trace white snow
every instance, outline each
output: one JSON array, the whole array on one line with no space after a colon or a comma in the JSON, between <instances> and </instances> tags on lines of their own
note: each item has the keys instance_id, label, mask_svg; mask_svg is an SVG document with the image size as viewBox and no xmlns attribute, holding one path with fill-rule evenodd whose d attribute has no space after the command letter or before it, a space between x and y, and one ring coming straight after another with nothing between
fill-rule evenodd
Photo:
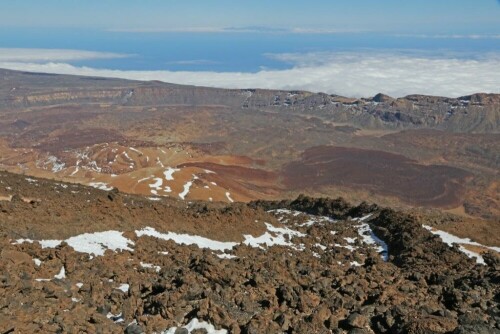
<instances>
[{"instance_id":1,"label":"white snow","mask_svg":"<svg viewBox=\"0 0 500 334\"><path fill-rule=\"evenodd\" d=\"M181 170L179 169L170 167L166 167L168 168L164 171L165 179L168 181L174 180L173 175L176 172Z\"/></svg>"},{"instance_id":2,"label":"white snow","mask_svg":"<svg viewBox=\"0 0 500 334\"><path fill-rule=\"evenodd\" d=\"M105 250L108 249L115 251L120 250L126 250L133 251L128 245L134 245L134 242L124 237L123 236L123 232L113 231L107 231L103 232L87 233L68 238L64 241L77 252L92 254L96 256L100 256L104 255ZM63 240L38 240L42 248L54 248L61 244ZM25 242L32 243L35 242L30 239L17 239L14 244L20 244Z\"/></svg>"},{"instance_id":3,"label":"white snow","mask_svg":"<svg viewBox=\"0 0 500 334\"><path fill-rule=\"evenodd\" d=\"M271 210L267 211L270 213L279 214L287 214L295 216L302 214L302 212L293 210L285 209L277 209L275 210Z\"/></svg>"},{"instance_id":4,"label":"white snow","mask_svg":"<svg viewBox=\"0 0 500 334\"><path fill-rule=\"evenodd\" d=\"M110 186L106 183L102 182L93 182L89 183L89 186L102 190L109 191L113 189L114 188Z\"/></svg>"},{"instance_id":5,"label":"white snow","mask_svg":"<svg viewBox=\"0 0 500 334\"><path fill-rule=\"evenodd\" d=\"M126 151L125 150L122 154L129 162L133 164L134 162L132 158L128 155Z\"/></svg>"},{"instance_id":6,"label":"white snow","mask_svg":"<svg viewBox=\"0 0 500 334\"><path fill-rule=\"evenodd\" d=\"M251 235L244 235L245 240L243 243L249 246L262 248L262 244L270 247L274 245L288 246L297 249L296 246L289 240L294 236L301 237L305 237L306 235L297 231L292 230L287 228L278 228L268 223L264 223L269 231L258 237L254 237ZM284 236L288 236L288 240Z\"/></svg>"},{"instance_id":7,"label":"white snow","mask_svg":"<svg viewBox=\"0 0 500 334\"><path fill-rule=\"evenodd\" d=\"M62 279L66 278L65 270L64 266L63 266L58 274L53 277L57 279Z\"/></svg>"},{"instance_id":8,"label":"white snow","mask_svg":"<svg viewBox=\"0 0 500 334\"><path fill-rule=\"evenodd\" d=\"M58 246L61 242L60 240L40 240L38 241L42 248L54 248ZM14 243L14 244L31 243L35 242L34 240L28 239L17 239Z\"/></svg>"},{"instance_id":9,"label":"white snow","mask_svg":"<svg viewBox=\"0 0 500 334\"><path fill-rule=\"evenodd\" d=\"M52 172L55 173L59 172L65 168L65 163L58 161L58 158L54 156L50 156L47 158L47 162L44 165L52 164Z\"/></svg>"},{"instance_id":10,"label":"white snow","mask_svg":"<svg viewBox=\"0 0 500 334\"><path fill-rule=\"evenodd\" d=\"M357 238L345 237L344 236L344 240L346 240L346 242L350 244L355 243L355 242Z\"/></svg>"},{"instance_id":11,"label":"white snow","mask_svg":"<svg viewBox=\"0 0 500 334\"><path fill-rule=\"evenodd\" d=\"M226 192L225 194L227 198L229 201L229 202L233 203L235 201L229 196L231 195L230 192Z\"/></svg>"},{"instance_id":12,"label":"white snow","mask_svg":"<svg viewBox=\"0 0 500 334\"><path fill-rule=\"evenodd\" d=\"M155 176L148 176L150 177L146 177L139 180L136 182L140 183L144 181L148 180L154 177Z\"/></svg>"},{"instance_id":13,"label":"white snow","mask_svg":"<svg viewBox=\"0 0 500 334\"><path fill-rule=\"evenodd\" d=\"M355 218L352 220L362 222L366 220L372 216L374 214L368 214L362 217Z\"/></svg>"},{"instance_id":14,"label":"white snow","mask_svg":"<svg viewBox=\"0 0 500 334\"><path fill-rule=\"evenodd\" d=\"M452 247L454 243L459 244L459 249L470 258L474 258L478 264L485 264L483 257L478 253L467 249L462 245L469 245L482 247L496 252L500 252L500 247L495 247L485 246L479 243L475 242L468 238L461 238L453 235L447 232L435 229L432 227L427 225L423 225L424 228L428 230L433 234L437 235L441 238L443 242Z\"/></svg>"},{"instance_id":15,"label":"white snow","mask_svg":"<svg viewBox=\"0 0 500 334\"><path fill-rule=\"evenodd\" d=\"M155 237L159 239L168 240L172 240L179 244L196 245L201 248L207 248L212 250L216 250L223 251L227 249L231 249L239 243L232 242L223 242L210 239L199 236L184 234L178 234L173 232L163 233L157 231L153 228L147 227L140 230L135 231L138 237L145 236Z\"/></svg>"},{"instance_id":16,"label":"white snow","mask_svg":"<svg viewBox=\"0 0 500 334\"><path fill-rule=\"evenodd\" d=\"M309 219L303 223L302 223L297 226L304 227L308 227L318 223L335 222L332 218L324 216L317 216L304 213L300 211L285 209L277 209L273 210L269 210L268 212L273 214L277 216L280 221L284 223L288 221L283 219L286 218L282 215L291 215L295 217L302 215Z\"/></svg>"},{"instance_id":17,"label":"white snow","mask_svg":"<svg viewBox=\"0 0 500 334\"><path fill-rule=\"evenodd\" d=\"M120 323L125 321L124 320L122 313L115 315L110 312L105 316L109 319L110 319L116 323Z\"/></svg>"},{"instance_id":18,"label":"white snow","mask_svg":"<svg viewBox=\"0 0 500 334\"><path fill-rule=\"evenodd\" d=\"M340 247L345 248L351 251L353 251L357 249L358 248L350 245L348 245L334 244L335 247Z\"/></svg>"},{"instance_id":19,"label":"white snow","mask_svg":"<svg viewBox=\"0 0 500 334\"><path fill-rule=\"evenodd\" d=\"M129 149L137 153L142 155L143 153L139 150L132 147L129 147Z\"/></svg>"},{"instance_id":20,"label":"white snow","mask_svg":"<svg viewBox=\"0 0 500 334\"><path fill-rule=\"evenodd\" d=\"M39 242L42 248L54 248L60 245L61 241L57 240L41 240Z\"/></svg>"},{"instance_id":21,"label":"white snow","mask_svg":"<svg viewBox=\"0 0 500 334\"><path fill-rule=\"evenodd\" d=\"M130 285L125 283L122 284L115 289L120 290L123 292L126 293L129 291Z\"/></svg>"},{"instance_id":22,"label":"white snow","mask_svg":"<svg viewBox=\"0 0 500 334\"><path fill-rule=\"evenodd\" d=\"M155 269L156 272L160 272L161 268L160 266L154 265L149 263L145 263L141 261L140 264L142 268L151 269Z\"/></svg>"},{"instance_id":23,"label":"white snow","mask_svg":"<svg viewBox=\"0 0 500 334\"><path fill-rule=\"evenodd\" d=\"M323 250L323 251L327 249L327 247L321 244L317 243L316 242L315 246Z\"/></svg>"},{"instance_id":24,"label":"white snow","mask_svg":"<svg viewBox=\"0 0 500 334\"><path fill-rule=\"evenodd\" d=\"M222 253L224 254L216 254L216 256L222 259L230 259L237 258L237 256L230 254Z\"/></svg>"},{"instance_id":25,"label":"white snow","mask_svg":"<svg viewBox=\"0 0 500 334\"><path fill-rule=\"evenodd\" d=\"M183 190L180 194L179 192L179 196L183 201L189 192L190 188L191 187L193 183L192 181L188 181L183 187Z\"/></svg>"},{"instance_id":26,"label":"white snow","mask_svg":"<svg viewBox=\"0 0 500 334\"><path fill-rule=\"evenodd\" d=\"M207 334L228 334L227 330L224 329L216 330L214 326L208 323L203 321L201 322L196 318L194 318L185 326L181 328L183 328L187 329L188 333L193 333L191 332L197 329L203 329L205 330ZM169 329L162 332L162 334L173 334L176 332L177 328L178 327L174 327Z\"/></svg>"},{"instance_id":27,"label":"white snow","mask_svg":"<svg viewBox=\"0 0 500 334\"><path fill-rule=\"evenodd\" d=\"M70 174L70 176L74 176L77 172L78 174L79 168L78 166L75 166L75 170Z\"/></svg>"},{"instance_id":28,"label":"white snow","mask_svg":"<svg viewBox=\"0 0 500 334\"><path fill-rule=\"evenodd\" d=\"M376 236L370 227L367 223L362 223L358 228L358 232L362 239L364 243L375 246L376 249L382 257L384 261L388 261L389 253L388 245L381 239Z\"/></svg>"},{"instance_id":29,"label":"white snow","mask_svg":"<svg viewBox=\"0 0 500 334\"><path fill-rule=\"evenodd\" d=\"M75 236L65 240L69 246L73 247L75 251L100 256L104 255L105 250L109 249L113 251L124 251L122 250L134 251L128 246L133 246L134 242L124 237L123 232L113 231L88 233Z\"/></svg>"},{"instance_id":30,"label":"white snow","mask_svg":"<svg viewBox=\"0 0 500 334\"><path fill-rule=\"evenodd\" d=\"M83 285L84 284L80 282L75 284L77 285L76 286L79 288L81 288Z\"/></svg>"},{"instance_id":31,"label":"white snow","mask_svg":"<svg viewBox=\"0 0 500 334\"><path fill-rule=\"evenodd\" d=\"M157 193L157 191L161 190L161 187L163 183L163 179L161 178L154 178L155 183L149 185L150 188L152 189L151 192L152 193L156 195Z\"/></svg>"},{"instance_id":32,"label":"white snow","mask_svg":"<svg viewBox=\"0 0 500 334\"><path fill-rule=\"evenodd\" d=\"M36 266L40 266L42 263L42 261L40 259L36 258L33 259L33 260Z\"/></svg>"}]
</instances>

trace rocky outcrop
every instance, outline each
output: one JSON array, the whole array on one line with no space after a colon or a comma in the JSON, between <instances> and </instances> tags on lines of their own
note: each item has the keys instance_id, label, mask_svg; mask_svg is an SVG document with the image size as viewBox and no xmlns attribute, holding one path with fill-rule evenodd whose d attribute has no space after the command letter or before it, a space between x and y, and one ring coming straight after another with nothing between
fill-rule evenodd
<instances>
[{"instance_id":1,"label":"rocky outcrop","mask_svg":"<svg viewBox=\"0 0 500 334\"><path fill-rule=\"evenodd\" d=\"M499 304L499 257L494 253L485 255L486 265L478 265L455 247L449 247L421 226L422 221L410 215L364 203L355 207L341 199L318 199L302 196L294 200L225 205L213 203L194 203L186 207L185 203L169 200L152 203L148 200L114 191L107 192L76 186L71 193L53 181L29 181L3 173L0 181L22 195L26 189L36 189L45 195L40 202L26 203L21 200L0 203L0 333L56 332L158 333L177 326L176 333L187 333L181 327L197 319L234 333L500 333ZM152 220L155 214L163 218L163 223L154 226L180 233L189 231L219 240L235 240L237 234L263 235L262 222L271 222L275 228L295 230L295 234L284 237L281 245L255 247L240 242L227 254L148 236L140 236L134 231ZM14 242L26 233L18 222L28 224L25 219L30 213L37 238L63 238L83 232L120 229L132 247L121 251L106 250L100 257L77 252L66 242L43 248L38 242ZM388 244L388 261L364 241L358 225L363 224ZM52 224L43 224L42 213L53 207ZM86 219L67 218L76 212ZM323 216L305 215L296 210Z\"/></svg>"}]
</instances>

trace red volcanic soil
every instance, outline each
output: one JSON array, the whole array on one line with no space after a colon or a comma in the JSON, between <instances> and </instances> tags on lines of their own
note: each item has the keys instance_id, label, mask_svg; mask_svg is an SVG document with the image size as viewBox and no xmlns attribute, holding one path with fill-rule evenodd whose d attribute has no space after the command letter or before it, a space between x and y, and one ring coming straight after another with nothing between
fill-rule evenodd
<instances>
[{"instance_id":1,"label":"red volcanic soil","mask_svg":"<svg viewBox=\"0 0 500 334\"><path fill-rule=\"evenodd\" d=\"M294 190L314 187L329 186L344 186L350 188L361 189L399 198L405 203L424 206L447 207L453 207L460 204L465 192L463 183L467 178L473 176L468 172L459 168L437 165L423 165L404 156L380 151L328 146L318 146L306 150L303 154L301 160L290 163L284 166L283 173L285 186Z\"/></svg>"},{"instance_id":2,"label":"red volcanic soil","mask_svg":"<svg viewBox=\"0 0 500 334\"><path fill-rule=\"evenodd\" d=\"M262 196L267 197L270 195L277 195L280 189L277 185L278 175L277 173L254 168L232 165L224 165L211 162L192 162L179 165L180 168L187 167L196 167L206 169L215 173L213 174L206 174L202 177L208 181L214 181L219 185L236 192L241 195L250 199L258 198Z\"/></svg>"}]
</instances>

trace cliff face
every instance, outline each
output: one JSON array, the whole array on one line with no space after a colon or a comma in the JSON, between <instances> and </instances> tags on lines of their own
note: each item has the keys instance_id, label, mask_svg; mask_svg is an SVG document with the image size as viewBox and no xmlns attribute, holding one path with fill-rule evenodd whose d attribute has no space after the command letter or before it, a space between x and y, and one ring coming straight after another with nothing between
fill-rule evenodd
<instances>
[{"instance_id":1,"label":"cliff face","mask_svg":"<svg viewBox=\"0 0 500 334\"><path fill-rule=\"evenodd\" d=\"M345 98L340 96L298 91L280 91L253 89L223 89L176 85L157 82L144 83L124 80L21 73L3 70L4 81L0 84L0 109L33 107L60 104L77 104L100 103L130 106L174 106L178 105L195 106L216 105L240 109L255 109L275 112L300 113L318 116L336 122L346 122L354 125L376 129L405 129L430 128L457 132L498 133L500 129L500 94L484 94L480 93L456 98L416 95L395 99L383 94L379 94L372 98L362 99Z\"/></svg>"}]
</instances>

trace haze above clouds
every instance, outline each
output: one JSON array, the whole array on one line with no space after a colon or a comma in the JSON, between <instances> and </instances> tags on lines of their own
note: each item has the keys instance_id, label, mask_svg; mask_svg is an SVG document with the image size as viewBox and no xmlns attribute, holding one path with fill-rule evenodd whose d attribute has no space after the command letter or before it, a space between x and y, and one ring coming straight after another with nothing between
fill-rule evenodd
<instances>
[{"instance_id":1,"label":"haze above clouds","mask_svg":"<svg viewBox=\"0 0 500 334\"><path fill-rule=\"evenodd\" d=\"M348 96L369 97L381 92L395 97L399 97L414 93L455 97L480 92L500 93L500 58L496 53L476 59L463 59L451 56L430 56L423 54L403 54L395 52L354 52L332 53L324 52L299 54L295 53L266 55L277 60L290 64L290 69L278 70L269 69L253 73L235 72L171 71L167 70L151 71L116 70L74 66L67 62L76 60L89 59L128 57L121 54L72 50L0 49L0 68L27 71L120 78L138 80L157 80L173 83L226 88L263 88L270 89L303 90Z\"/></svg>"},{"instance_id":2,"label":"haze above clouds","mask_svg":"<svg viewBox=\"0 0 500 334\"><path fill-rule=\"evenodd\" d=\"M70 61L74 61L96 59L112 59L129 57L129 55L114 53L78 50L62 49L41 49L19 48L0 48L0 62L39 62Z\"/></svg>"}]
</instances>

